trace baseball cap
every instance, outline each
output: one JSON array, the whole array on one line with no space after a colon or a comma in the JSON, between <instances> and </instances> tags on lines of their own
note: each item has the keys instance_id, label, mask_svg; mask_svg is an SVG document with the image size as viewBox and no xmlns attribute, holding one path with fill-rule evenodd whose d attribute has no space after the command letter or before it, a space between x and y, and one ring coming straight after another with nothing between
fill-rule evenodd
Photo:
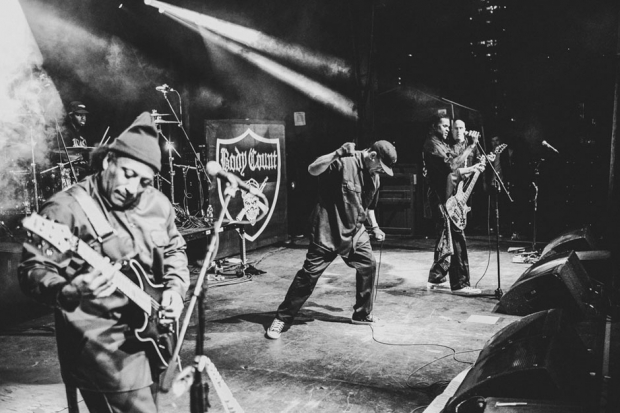
<instances>
[{"instance_id":1,"label":"baseball cap","mask_svg":"<svg viewBox=\"0 0 620 413\"><path fill-rule=\"evenodd\" d=\"M388 176L393 176L393 172L392 167L397 161L397 155L395 147L389 142L384 140L380 140L375 142L370 148L371 151L375 151L378 155L383 169Z\"/></svg>"},{"instance_id":2,"label":"baseball cap","mask_svg":"<svg viewBox=\"0 0 620 413\"><path fill-rule=\"evenodd\" d=\"M82 102L78 101L74 101L70 103L69 108L69 113L73 113L86 114L90 113L86 110L86 107Z\"/></svg>"}]
</instances>

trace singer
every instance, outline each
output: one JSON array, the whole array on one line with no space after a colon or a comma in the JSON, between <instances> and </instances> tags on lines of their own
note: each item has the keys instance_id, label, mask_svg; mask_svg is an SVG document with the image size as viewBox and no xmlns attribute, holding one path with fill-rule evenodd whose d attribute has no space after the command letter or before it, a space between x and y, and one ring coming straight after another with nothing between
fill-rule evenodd
<instances>
[{"instance_id":1,"label":"singer","mask_svg":"<svg viewBox=\"0 0 620 413\"><path fill-rule=\"evenodd\" d=\"M372 314L376 271L376 263L371 247L369 235L364 224L368 219L374 237L382 242L386 235L380 230L375 218L374 209L377 203L380 183L379 173L393 175L392 166L398 161L395 147L387 141L377 141L370 148L356 152L354 143L346 143L337 150L317 158L308 168L310 174L319 178L319 199L311 216L311 241L302 269L297 272L283 301L276 312L276 316L266 333L267 337L273 339L279 338L285 325L290 325L301 308L312 293L319 278L336 257L340 256L349 267L356 269L356 302L351 320L353 324L372 324L375 320Z\"/></svg>"},{"instance_id":2,"label":"singer","mask_svg":"<svg viewBox=\"0 0 620 413\"><path fill-rule=\"evenodd\" d=\"M93 245L93 249L114 262L120 262L132 256L144 271L143 286L147 281L160 285L158 309L162 316L147 320L148 328L163 334L182 311L184 298L190 282L184 240L175 225L175 211L169 200L152 186L154 175L161 169L161 155L157 131L149 113L145 112L111 144L99 147L92 153L95 173L66 190L56 194L42 207L41 214L64 225L83 242ZM51 255L36 252L36 247L24 248L18 274L23 292L39 302L55 308L58 351L62 377L70 395L78 387L90 413L119 412L152 413L158 411L153 397L162 365L153 357L157 347L152 342L139 340L135 330L142 325L145 313L116 288L117 274L90 267L92 258L73 255L70 261L58 252Z\"/></svg>"},{"instance_id":3,"label":"singer","mask_svg":"<svg viewBox=\"0 0 620 413\"><path fill-rule=\"evenodd\" d=\"M427 285L428 291L440 291L444 290L453 294L465 296L476 296L482 294L480 289L471 288L466 240L464 232L453 225L447 215L445 208L446 201L460 181L475 173L477 169L484 170L482 165L467 166L466 162L470 155L475 150L478 137L474 136L472 144L453 146L448 144L447 139L450 129L450 119L445 116L439 116L431 123L430 134L423 145L425 166L427 170L428 188L425 201L425 217L430 213L430 217L435 223L437 240L435 248L434 260L430 270ZM456 121L454 126L458 125L465 129L465 124L461 121Z\"/></svg>"}]
</instances>

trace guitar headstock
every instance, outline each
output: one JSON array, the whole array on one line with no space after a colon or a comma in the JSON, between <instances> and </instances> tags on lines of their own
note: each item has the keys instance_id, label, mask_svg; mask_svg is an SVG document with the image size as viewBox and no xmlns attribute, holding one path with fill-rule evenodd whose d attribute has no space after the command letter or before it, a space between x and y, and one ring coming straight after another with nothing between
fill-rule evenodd
<instances>
[{"instance_id":1,"label":"guitar headstock","mask_svg":"<svg viewBox=\"0 0 620 413\"><path fill-rule=\"evenodd\" d=\"M494 151L495 154L499 154L504 151L507 147L507 144L503 143L504 144L500 144Z\"/></svg>"},{"instance_id":2,"label":"guitar headstock","mask_svg":"<svg viewBox=\"0 0 620 413\"><path fill-rule=\"evenodd\" d=\"M25 229L38 236L62 253L72 250L74 245L73 240L74 237L67 226L63 224L56 223L41 216L36 213L33 213L22 221L23 226Z\"/></svg>"}]
</instances>

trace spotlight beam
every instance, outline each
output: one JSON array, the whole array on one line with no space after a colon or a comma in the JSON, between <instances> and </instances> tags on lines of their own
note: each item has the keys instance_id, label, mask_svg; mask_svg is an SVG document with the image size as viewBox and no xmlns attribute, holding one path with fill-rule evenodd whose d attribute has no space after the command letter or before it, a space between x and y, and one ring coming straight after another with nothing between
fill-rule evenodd
<instances>
[{"instance_id":1,"label":"spotlight beam","mask_svg":"<svg viewBox=\"0 0 620 413\"><path fill-rule=\"evenodd\" d=\"M343 59L322 55L300 46L287 43L256 30L239 25L165 3L158 0L147 0L151 6L160 8L185 20L249 47L276 57L282 58L300 65L331 76L346 77L350 76L351 69Z\"/></svg>"},{"instance_id":2,"label":"spotlight beam","mask_svg":"<svg viewBox=\"0 0 620 413\"><path fill-rule=\"evenodd\" d=\"M175 11L167 8L165 14L176 21L193 30L198 32L202 36L204 41L224 48L232 53L241 56L249 62L304 94L312 99L322 103L342 114L353 119L357 119L357 113L354 107L354 102L348 98L303 75L296 72L231 40L204 28L195 23L193 19L188 21L177 15ZM156 0L152 0L152 5L161 9L165 4Z\"/></svg>"}]
</instances>

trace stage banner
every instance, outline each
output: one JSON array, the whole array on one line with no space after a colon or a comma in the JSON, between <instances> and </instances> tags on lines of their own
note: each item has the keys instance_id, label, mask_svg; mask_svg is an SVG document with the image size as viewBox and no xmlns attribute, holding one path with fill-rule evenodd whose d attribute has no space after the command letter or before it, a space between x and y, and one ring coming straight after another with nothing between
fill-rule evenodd
<instances>
[{"instance_id":1,"label":"stage banner","mask_svg":"<svg viewBox=\"0 0 620 413\"><path fill-rule=\"evenodd\" d=\"M246 247L251 249L285 240L288 236L287 223L287 190L285 151L285 127L283 122L252 120L206 120L205 125L207 149L207 161L217 161L224 170L237 176L240 180L262 192L269 200L269 208L265 217L258 219L261 214L261 206L257 197L242 190L238 190L225 212L225 219L232 221L246 220L250 222L245 228ZM209 186L209 200L218 215L224 200L225 181L213 180Z\"/></svg>"}]
</instances>

